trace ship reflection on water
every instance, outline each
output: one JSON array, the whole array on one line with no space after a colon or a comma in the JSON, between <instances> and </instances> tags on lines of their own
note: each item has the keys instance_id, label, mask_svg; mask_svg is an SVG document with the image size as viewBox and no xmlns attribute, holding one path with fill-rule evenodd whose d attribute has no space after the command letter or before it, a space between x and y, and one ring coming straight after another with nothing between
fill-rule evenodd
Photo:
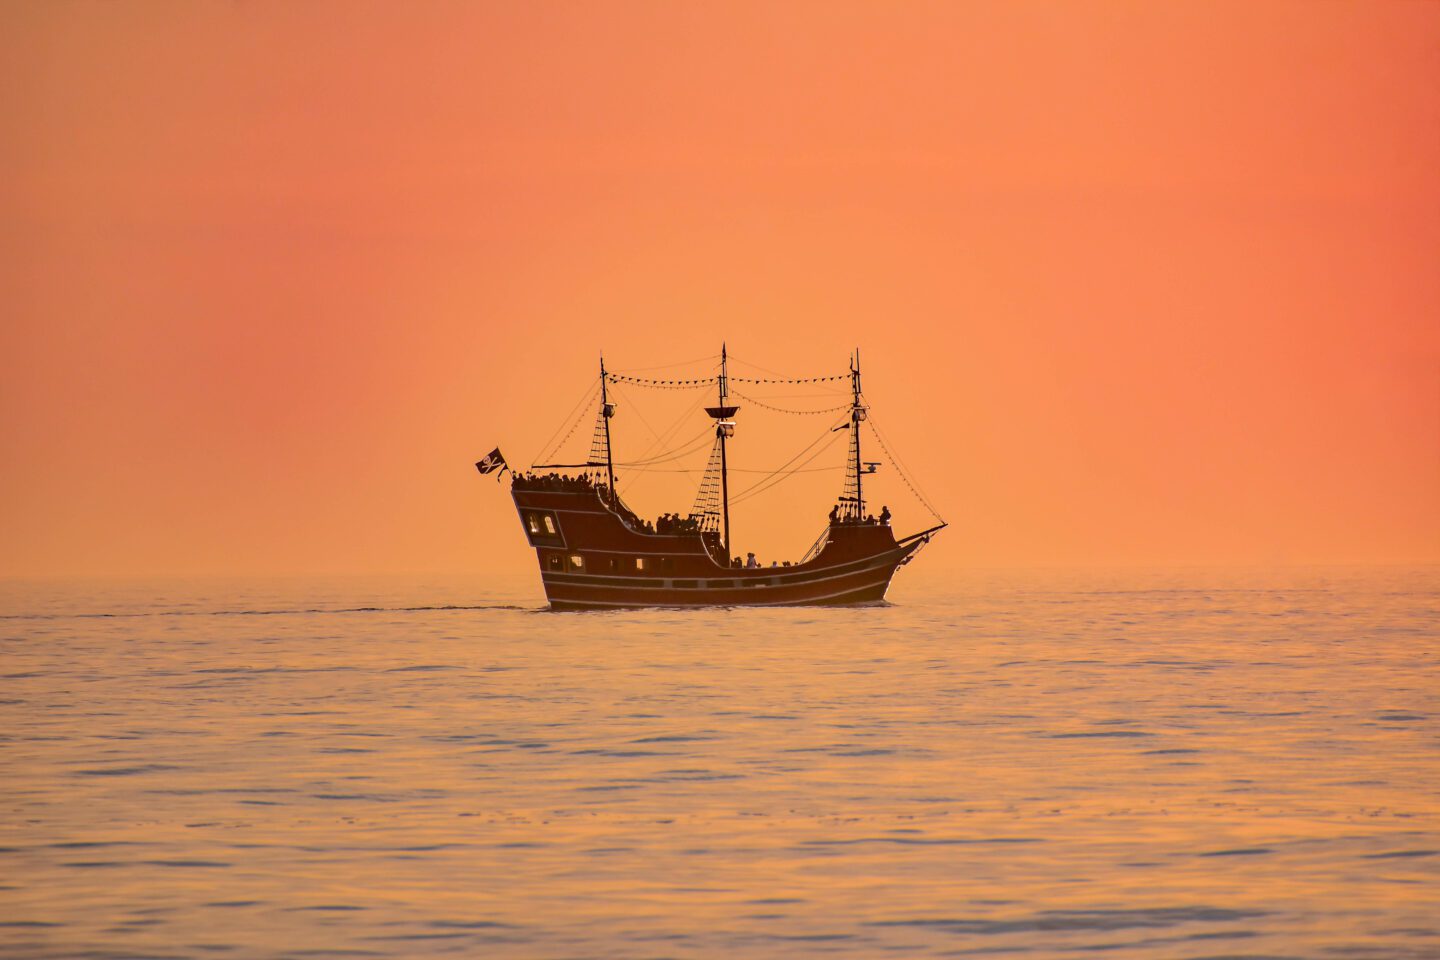
<instances>
[{"instance_id":1,"label":"ship reflection on water","mask_svg":"<svg viewBox=\"0 0 1440 960\"><path fill-rule=\"evenodd\" d=\"M490 583L478 608L474 581L6 586L0 720L6 733L0 947L5 956L643 956L970 955L1166 957L1434 957L1440 840L1437 762L1437 578L1434 570L961 575L948 582L905 579L885 607L609 611L585 616L549 615L529 580Z\"/></svg>"}]
</instances>

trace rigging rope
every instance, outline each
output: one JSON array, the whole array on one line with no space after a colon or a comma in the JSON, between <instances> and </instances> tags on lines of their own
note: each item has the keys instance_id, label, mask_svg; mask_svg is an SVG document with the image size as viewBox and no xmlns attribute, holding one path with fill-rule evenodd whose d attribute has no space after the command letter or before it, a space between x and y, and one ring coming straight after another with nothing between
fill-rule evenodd
<instances>
[{"instance_id":1,"label":"rigging rope","mask_svg":"<svg viewBox=\"0 0 1440 960\"><path fill-rule=\"evenodd\" d=\"M651 465L672 462L690 454L699 449L713 434L713 429L707 426L700 434L685 443L684 447L662 453L654 458L624 462L616 461L615 466L647 468Z\"/></svg>"},{"instance_id":2,"label":"rigging rope","mask_svg":"<svg viewBox=\"0 0 1440 960\"><path fill-rule=\"evenodd\" d=\"M706 361L719 360L719 355L707 355L707 356L665 364L656 365L642 368L629 368L629 372L633 373L638 372L645 372L662 369L672 369Z\"/></svg>"},{"instance_id":3,"label":"rigging rope","mask_svg":"<svg viewBox=\"0 0 1440 960\"><path fill-rule=\"evenodd\" d=\"M661 436L653 427L644 416L638 405L634 405L627 394L622 391L618 385L615 385L617 395L623 398L627 404L631 405L642 423L651 433L657 443L661 441Z\"/></svg>"},{"instance_id":4,"label":"rigging rope","mask_svg":"<svg viewBox=\"0 0 1440 960\"><path fill-rule=\"evenodd\" d=\"M761 401L752 396L744 394L738 391L732 391L733 395L741 398L760 407L776 412L797 415L804 415L834 413L852 407L849 402L833 407L829 407L821 409L803 410L792 410L774 406Z\"/></svg>"},{"instance_id":5,"label":"rigging rope","mask_svg":"<svg viewBox=\"0 0 1440 960\"><path fill-rule=\"evenodd\" d=\"M559 434L570 417L576 417L569 430L561 440L552 447L546 447L547 452L531 463L550 461L571 437L583 419L583 411L597 394L600 388L597 376L595 385L588 389L582 398L574 407L547 441L547 445Z\"/></svg>"},{"instance_id":6,"label":"rigging rope","mask_svg":"<svg viewBox=\"0 0 1440 960\"><path fill-rule=\"evenodd\" d=\"M804 472L797 468L767 480L761 480L738 496L731 504L743 502L762 493L768 492L780 483L797 473ZM831 444L826 443L800 464L802 468L829 451Z\"/></svg>"},{"instance_id":7,"label":"rigging rope","mask_svg":"<svg viewBox=\"0 0 1440 960\"><path fill-rule=\"evenodd\" d=\"M779 377L784 376L784 374L774 370L752 362L729 353L729 359L744 366L751 367L768 374Z\"/></svg>"},{"instance_id":8,"label":"rigging rope","mask_svg":"<svg viewBox=\"0 0 1440 960\"><path fill-rule=\"evenodd\" d=\"M767 382L785 383L818 382L849 379L849 374L826 377L811 378L805 379L789 377L784 374L743 359L736 357L732 354L729 359L747 367L752 367L775 379ZM762 379L753 379L741 377L737 377L733 379L745 380L749 382L766 382Z\"/></svg>"},{"instance_id":9,"label":"rigging rope","mask_svg":"<svg viewBox=\"0 0 1440 960\"><path fill-rule=\"evenodd\" d=\"M783 471L817 446L821 445L818 451L799 465L803 468L828 449L829 444L825 441L833 441L835 434L834 428L827 428L826 432L809 444L784 464L771 473L769 477L763 478L739 493L731 501L732 505L738 504L780 482L791 474Z\"/></svg>"},{"instance_id":10,"label":"rigging rope","mask_svg":"<svg viewBox=\"0 0 1440 960\"><path fill-rule=\"evenodd\" d=\"M676 434L680 428L697 408L705 401L702 397L692 402L666 430L640 452L639 456L642 460L654 449ZM627 404L631 403L628 394L624 394Z\"/></svg>"},{"instance_id":11,"label":"rigging rope","mask_svg":"<svg viewBox=\"0 0 1440 960\"><path fill-rule=\"evenodd\" d=\"M646 472L650 463L668 462L694 452L698 447L699 436L695 441L686 441L685 447L680 453L670 456L674 451L663 452L647 461L646 456L657 446L661 447L673 437L687 421L696 408L703 404L704 397L696 397L663 434L657 435L655 440L641 451L639 469L633 474L629 475L623 485L626 490L632 489L634 480ZM713 428L707 427L701 436L709 435ZM628 394L624 394L629 404Z\"/></svg>"},{"instance_id":12,"label":"rigging rope","mask_svg":"<svg viewBox=\"0 0 1440 960\"><path fill-rule=\"evenodd\" d=\"M915 497L930 513L937 520L944 522L943 518L918 488L917 484L911 481L907 471L898 457L893 454L885 442L883 437L872 417L866 421L870 426L873 435L890 461L896 472Z\"/></svg>"}]
</instances>

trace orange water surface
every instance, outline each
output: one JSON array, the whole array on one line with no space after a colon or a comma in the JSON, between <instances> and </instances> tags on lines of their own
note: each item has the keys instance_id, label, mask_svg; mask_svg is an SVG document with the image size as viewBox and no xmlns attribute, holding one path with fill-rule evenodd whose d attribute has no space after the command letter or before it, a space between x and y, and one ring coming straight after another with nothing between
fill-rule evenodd
<instances>
[{"instance_id":1,"label":"orange water surface","mask_svg":"<svg viewBox=\"0 0 1440 960\"><path fill-rule=\"evenodd\" d=\"M0 952L9 957L538 957L1015 956L1420 958L1440 955L1440 684L1440 577L1434 568L985 573L930 580L902 571L886 607L553 614L542 610L533 576L491 581L11 582L4 585L0 685Z\"/></svg>"}]
</instances>

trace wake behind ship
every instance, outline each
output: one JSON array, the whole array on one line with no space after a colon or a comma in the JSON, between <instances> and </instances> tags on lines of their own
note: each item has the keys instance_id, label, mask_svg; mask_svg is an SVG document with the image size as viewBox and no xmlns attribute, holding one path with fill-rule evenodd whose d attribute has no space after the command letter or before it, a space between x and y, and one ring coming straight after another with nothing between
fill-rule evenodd
<instances>
[{"instance_id":1,"label":"wake behind ship","mask_svg":"<svg viewBox=\"0 0 1440 960\"><path fill-rule=\"evenodd\" d=\"M889 463L938 523L897 539L887 506L878 516L866 510L864 476L875 473L881 462L861 459L861 433L870 416L862 395L858 350L847 374L812 378L730 377L727 352L723 346L715 375L674 381L609 373L601 359L598 405L590 455L583 463L541 463L520 474L510 470L498 448L475 465L482 475L505 470L511 474L511 491L526 537L536 552L546 596L554 610L576 610L633 607L760 606L860 604L883 601L893 575L945 526L892 456ZM726 444L734 435L739 406L732 402L731 382L775 384L816 383L849 379L851 401L843 407L843 419L826 432L849 431L844 487L813 547L798 562L760 566L753 557L731 556L729 471ZM610 428L617 409L610 399L611 385L622 384L677 389L716 388L717 405L704 408L714 427L714 444L694 503L686 514L665 514L652 523L628 508L616 487ZM814 459L814 443L756 486L779 483ZM668 450L622 466L641 467L674 461L678 451Z\"/></svg>"}]
</instances>

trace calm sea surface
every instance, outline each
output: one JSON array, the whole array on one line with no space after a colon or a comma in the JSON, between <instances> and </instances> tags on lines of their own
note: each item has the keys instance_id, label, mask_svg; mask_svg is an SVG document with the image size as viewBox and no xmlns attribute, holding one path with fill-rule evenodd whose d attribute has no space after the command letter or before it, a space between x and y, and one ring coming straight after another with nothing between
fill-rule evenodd
<instances>
[{"instance_id":1,"label":"calm sea surface","mask_svg":"<svg viewBox=\"0 0 1440 960\"><path fill-rule=\"evenodd\" d=\"M0 584L0 955L7 957L871 957L1440 958L1440 571L1429 569L974 574L927 580L903 570L884 608L558 614L540 611L536 580Z\"/></svg>"}]
</instances>

